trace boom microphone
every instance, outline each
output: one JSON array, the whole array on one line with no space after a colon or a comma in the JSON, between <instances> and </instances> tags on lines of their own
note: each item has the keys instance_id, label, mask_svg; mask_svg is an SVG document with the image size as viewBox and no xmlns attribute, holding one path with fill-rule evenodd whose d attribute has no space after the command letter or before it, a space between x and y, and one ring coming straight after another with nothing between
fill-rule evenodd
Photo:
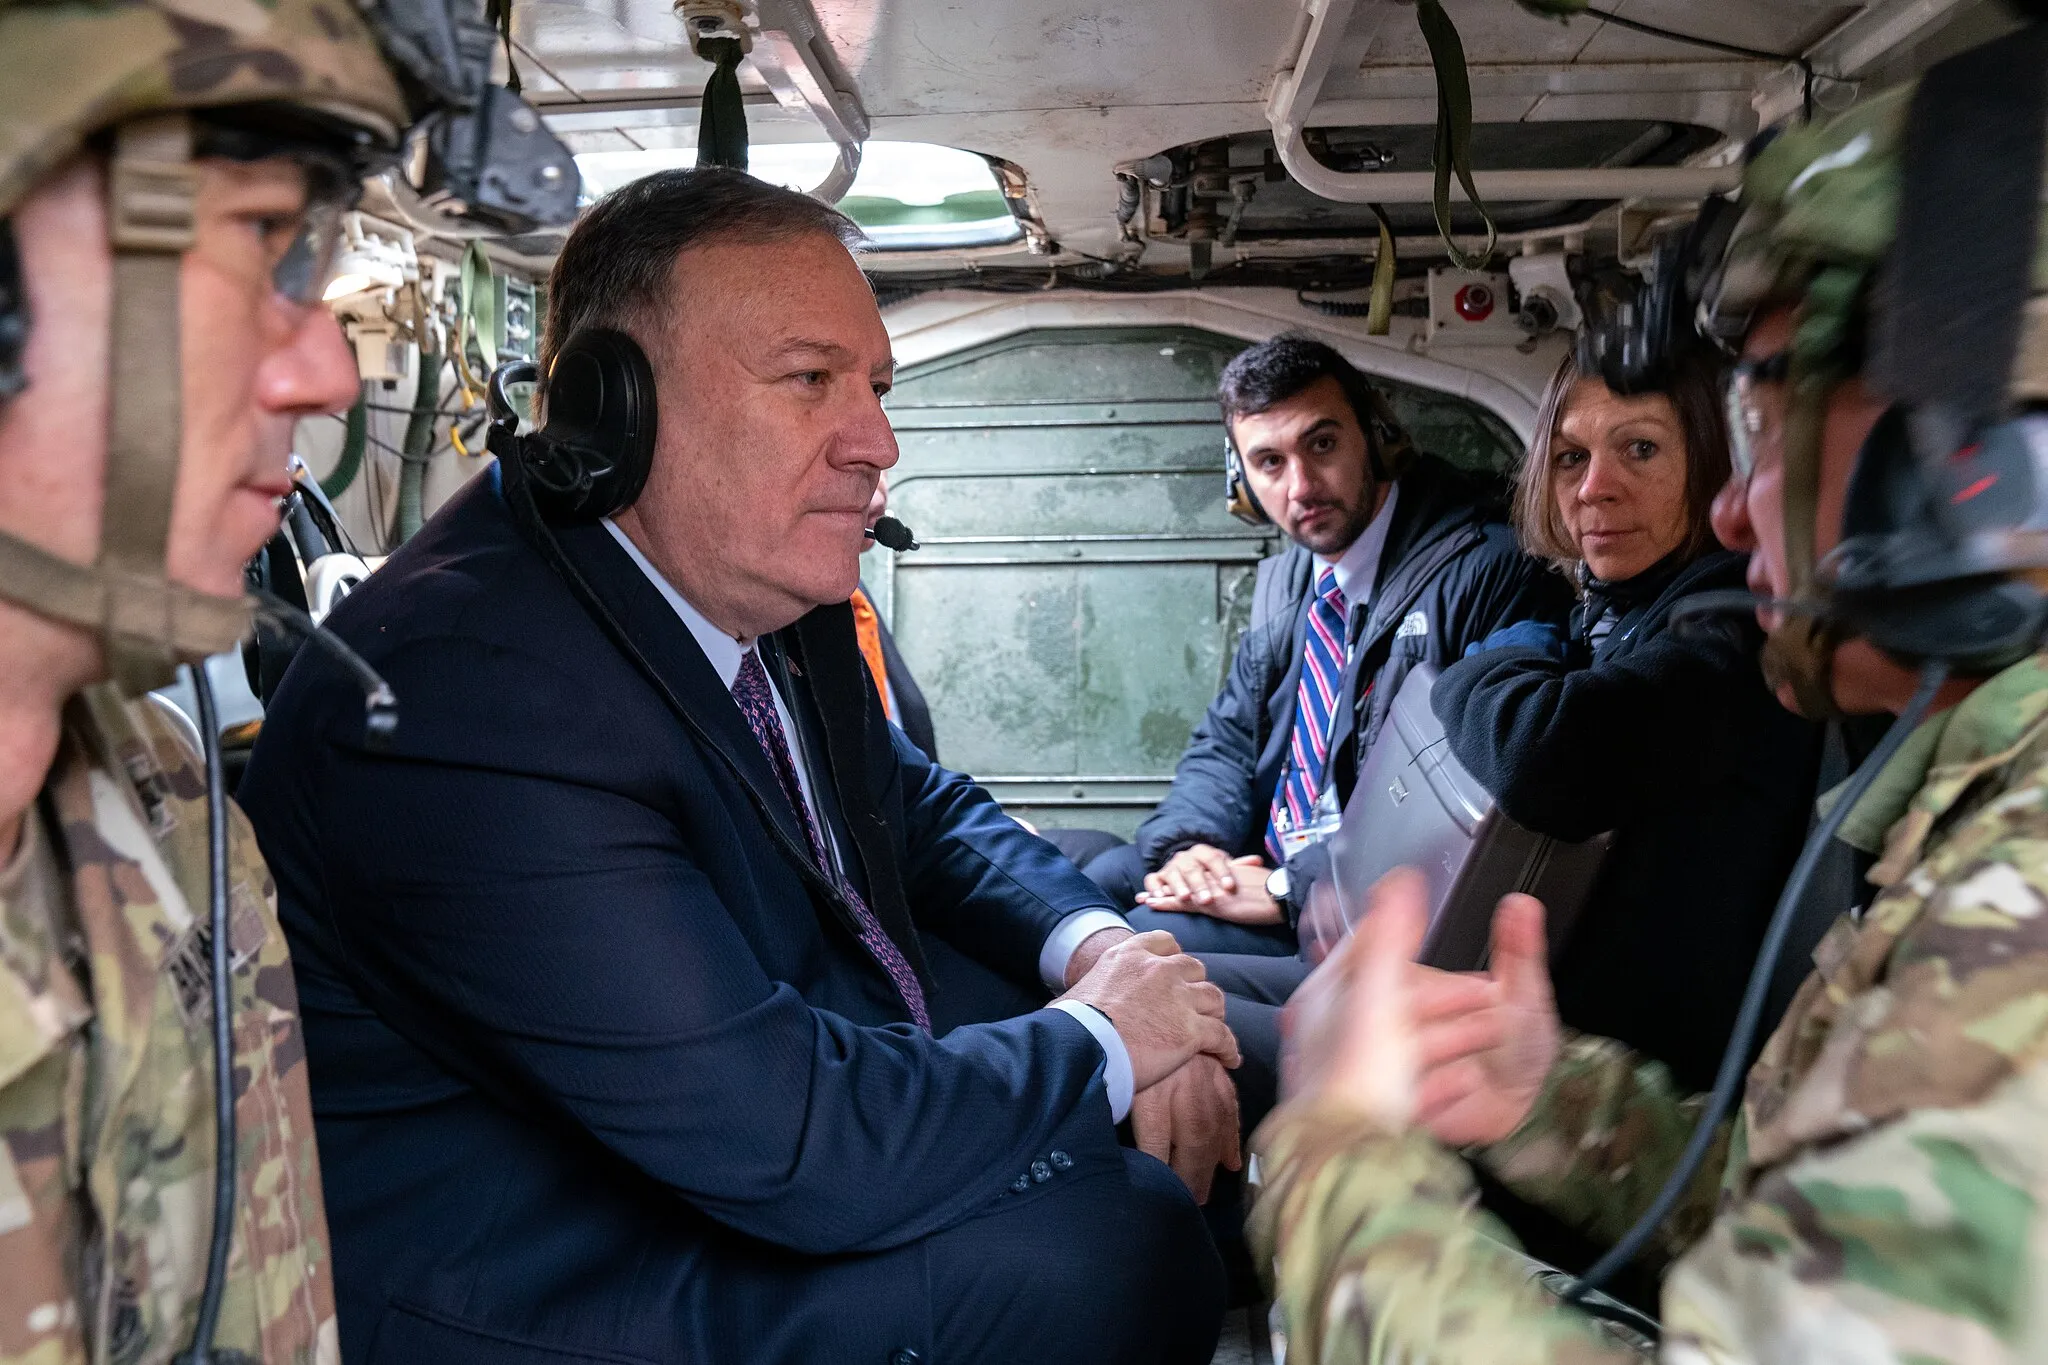
<instances>
[{"instance_id":1,"label":"boom microphone","mask_svg":"<svg viewBox=\"0 0 2048 1365\"><path fill-rule=\"evenodd\" d=\"M883 516L871 527L866 529L865 535L885 547L898 552L918 550L920 545L907 525L892 516Z\"/></svg>"}]
</instances>

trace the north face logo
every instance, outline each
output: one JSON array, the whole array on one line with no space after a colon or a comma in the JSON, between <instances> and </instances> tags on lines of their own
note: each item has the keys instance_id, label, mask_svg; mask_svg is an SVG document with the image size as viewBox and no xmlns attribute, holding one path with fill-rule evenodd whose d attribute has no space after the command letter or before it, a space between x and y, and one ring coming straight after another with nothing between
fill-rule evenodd
<instances>
[{"instance_id":1,"label":"the north face logo","mask_svg":"<svg viewBox=\"0 0 2048 1365\"><path fill-rule=\"evenodd\" d=\"M1395 633L1395 639L1411 637L1427 636L1429 628L1427 618L1422 611L1415 611L1408 614L1401 622Z\"/></svg>"}]
</instances>

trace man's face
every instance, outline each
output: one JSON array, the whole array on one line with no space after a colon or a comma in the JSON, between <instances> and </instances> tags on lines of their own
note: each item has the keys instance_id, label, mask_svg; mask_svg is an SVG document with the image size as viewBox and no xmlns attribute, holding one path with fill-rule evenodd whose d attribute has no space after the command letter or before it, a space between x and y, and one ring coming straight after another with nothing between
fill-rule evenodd
<instances>
[{"instance_id":1,"label":"man's face","mask_svg":"<svg viewBox=\"0 0 2048 1365\"><path fill-rule=\"evenodd\" d=\"M170 537L169 566L173 578L204 591L231 596L241 590L241 566L276 532L278 499L292 488L286 466L295 425L302 418L344 410L355 400L360 385L355 359L333 314L322 305L295 303L277 291L271 274L304 225L306 198L304 172L288 160L248 162L202 161L197 243L185 260L181 281L183 440Z\"/></svg>"},{"instance_id":2,"label":"man's face","mask_svg":"<svg viewBox=\"0 0 2048 1365\"><path fill-rule=\"evenodd\" d=\"M1371 477L1366 436L1338 380L1328 376L1260 413L1238 415L1230 427L1248 482L1261 507L1290 539L1319 555L1333 558L1349 547L1370 522L1379 505L1379 489Z\"/></svg>"},{"instance_id":3,"label":"man's face","mask_svg":"<svg viewBox=\"0 0 2048 1365\"><path fill-rule=\"evenodd\" d=\"M847 249L827 234L818 233L767 244L715 243L684 252L674 265L674 304L666 318L647 327L661 415L657 452L645 494L619 519L667 576L720 627L746 637L779 629L817 606L848 599L856 587L870 504L880 477L897 460L897 444L880 403L894 373L891 345L868 284Z\"/></svg>"},{"instance_id":4,"label":"man's face","mask_svg":"<svg viewBox=\"0 0 2048 1365\"><path fill-rule=\"evenodd\" d=\"M358 391L355 363L337 324L324 307L295 305L276 291L271 272L298 233L306 204L303 172L291 161L200 161L195 245L183 259L180 277L182 435L167 549L168 573L185 585L222 596L240 593L242 564L268 540L278 525L276 499L290 487L285 464L297 419L346 407ZM83 158L47 181L16 210L15 223L34 321L26 359L31 386L8 405L0 429L9 476L7 528L76 561L92 561L100 545L110 391L107 372L113 296L102 174Z\"/></svg>"},{"instance_id":5,"label":"man's face","mask_svg":"<svg viewBox=\"0 0 2048 1365\"><path fill-rule=\"evenodd\" d=\"M1758 596L1779 600L1793 588L1784 539L1784 444L1789 388L1784 382L1749 385L1744 411L1730 417L1746 426L1755 463L1747 480L1735 473L1714 501L1713 524L1718 538L1730 549L1750 552L1748 584ZM1817 513L1814 538L1816 562L1839 543L1848 485L1863 444L1887 407L1854 377L1831 390L1823 422ZM1836 647L1831 686L1837 707L1854 715L1892 711L1913 691L1914 675L1864 641L1852 638ZM1764 360L1781 353L1790 345L1797 318L1790 309L1766 313L1751 329L1741 352L1745 361ZM1783 627L1784 613L1760 607L1756 617L1767 632ZM1778 687L1779 700L1789 709L1796 709L1789 684Z\"/></svg>"}]
</instances>

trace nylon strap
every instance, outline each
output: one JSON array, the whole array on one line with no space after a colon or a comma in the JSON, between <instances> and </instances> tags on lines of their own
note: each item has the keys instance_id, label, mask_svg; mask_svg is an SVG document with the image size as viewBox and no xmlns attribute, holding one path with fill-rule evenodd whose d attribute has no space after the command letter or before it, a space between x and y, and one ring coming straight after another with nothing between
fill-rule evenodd
<instances>
[{"instance_id":1,"label":"nylon strap","mask_svg":"<svg viewBox=\"0 0 2048 1365\"><path fill-rule=\"evenodd\" d=\"M466 393L481 394L489 376L498 367L495 273L488 258L477 242L471 241L465 250L459 274L458 332L455 350L458 370ZM479 380L468 365L468 342L473 338L485 368L484 380Z\"/></svg>"},{"instance_id":2,"label":"nylon strap","mask_svg":"<svg viewBox=\"0 0 2048 1365\"><path fill-rule=\"evenodd\" d=\"M102 638L115 682L132 695L168 683L179 663L230 649L247 629L252 609L248 599L215 597L169 581L165 562L182 435L179 282L183 256L195 239L197 179L186 116L176 113L133 120L117 129L107 196L114 288L109 376L111 405L100 552L93 566L76 564L13 535L0 532L0 595L45 616L93 631Z\"/></svg>"},{"instance_id":3,"label":"nylon strap","mask_svg":"<svg viewBox=\"0 0 2048 1365\"><path fill-rule=\"evenodd\" d=\"M218 653L233 647L246 632L254 606L250 599L217 597L169 582L160 576L128 576L103 565L83 566L5 532L0 532L0 595L44 616L95 632L112 645L120 641L141 652L152 667Z\"/></svg>"},{"instance_id":4,"label":"nylon strap","mask_svg":"<svg viewBox=\"0 0 2048 1365\"><path fill-rule=\"evenodd\" d=\"M1831 381L1828 373L1795 353L1788 381L1789 390L1782 456L1782 533L1784 541L1788 599L1796 603L1813 603L1818 599L1815 576L1822 436ZM1831 677L1835 636L1824 616L1793 613L1768 633L1762 660L1766 678L1774 685L1790 685L1800 714L1816 722L1839 716L1832 694Z\"/></svg>"},{"instance_id":5,"label":"nylon strap","mask_svg":"<svg viewBox=\"0 0 2048 1365\"><path fill-rule=\"evenodd\" d=\"M1398 266L1396 240L1383 206L1377 204L1368 204L1378 222L1378 250L1375 260L1366 324L1367 335L1385 336L1390 334L1393 298Z\"/></svg>"},{"instance_id":6,"label":"nylon strap","mask_svg":"<svg viewBox=\"0 0 2048 1365\"><path fill-rule=\"evenodd\" d=\"M749 145L744 103L736 69L744 52L738 38L716 38L699 41L698 54L715 64L702 92L697 155L697 167L722 166L744 171L748 169Z\"/></svg>"},{"instance_id":7,"label":"nylon strap","mask_svg":"<svg viewBox=\"0 0 2048 1365\"><path fill-rule=\"evenodd\" d=\"M112 412L101 559L112 568L129 573L161 572L167 542L182 429L180 376L179 279L183 254L193 243L197 169L191 164L189 124L181 117L140 119L122 126L117 135L109 186L110 238L114 253L111 391Z\"/></svg>"},{"instance_id":8,"label":"nylon strap","mask_svg":"<svg viewBox=\"0 0 2048 1365\"><path fill-rule=\"evenodd\" d=\"M1491 260L1497 241L1497 228L1474 186L1470 163L1472 104L1466 60L1460 34L1438 0L1417 0L1417 19L1430 53L1437 90L1437 113L1433 159L1435 173L1433 203L1435 220L1450 260L1461 269L1480 270ZM1486 226L1486 246L1476 255L1464 252L1452 238L1450 206L1450 184L1453 173Z\"/></svg>"}]
</instances>

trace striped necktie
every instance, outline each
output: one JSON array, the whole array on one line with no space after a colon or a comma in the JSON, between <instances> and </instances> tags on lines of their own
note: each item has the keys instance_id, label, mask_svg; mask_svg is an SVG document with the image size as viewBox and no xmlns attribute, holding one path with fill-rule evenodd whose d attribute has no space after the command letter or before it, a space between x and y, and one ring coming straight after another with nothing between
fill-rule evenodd
<instances>
[{"instance_id":1,"label":"striped necktie","mask_svg":"<svg viewBox=\"0 0 2048 1365\"><path fill-rule=\"evenodd\" d=\"M1317 594L1308 611L1308 626L1288 761L1282 782L1274 794L1265 845L1273 866L1283 861L1280 831L1284 811L1288 826L1297 830L1309 823L1325 770L1331 723L1338 704L1338 689L1344 666L1347 602L1332 568L1323 568L1317 580Z\"/></svg>"},{"instance_id":2,"label":"striped necktie","mask_svg":"<svg viewBox=\"0 0 2048 1365\"><path fill-rule=\"evenodd\" d=\"M777 778L782 791L804 825L814 859L821 869L829 867L819 827L803 795L783 727L777 714L771 685L756 650L748 649L732 688L733 696ZM904 954L851 883L842 879L838 885L859 926L859 939L890 978L920 1029L930 1033L931 1025L922 987Z\"/></svg>"}]
</instances>

